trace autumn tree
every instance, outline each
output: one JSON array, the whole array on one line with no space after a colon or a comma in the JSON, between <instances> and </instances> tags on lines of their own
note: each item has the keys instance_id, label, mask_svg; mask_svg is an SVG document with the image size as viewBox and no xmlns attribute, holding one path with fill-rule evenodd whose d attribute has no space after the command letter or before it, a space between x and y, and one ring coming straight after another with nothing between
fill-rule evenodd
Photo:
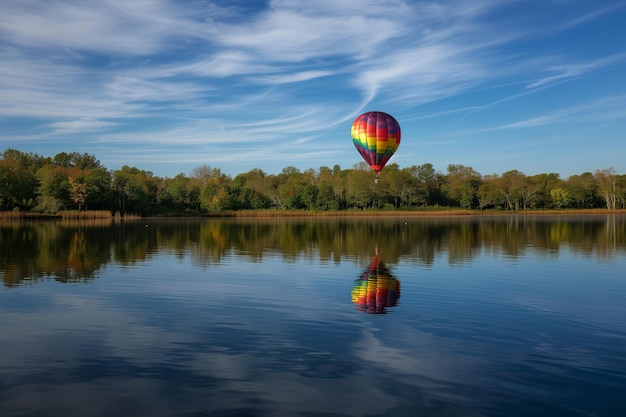
<instances>
[{"instance_id":1,"label":"autumn tree","mask_svg":"<svg viewBox=\"0 0 626 417\"><path fill-rule=\"evenodd\" d=\"M112 207L113 197L111 185L111 174L93 154L68 153L62 152L55 156L49 164L38 171L38 177L40 181L40 206L45 210L45 206L56 205L65 208L73 207L79 209L87 208L94 209L108 209Z\"/></svg>"},{"instance_id":2,"label":"autumn tree","mask_svg":"<svg viewBox=\"0 0 626 417\"><path fill-rule=\"evenodd\" d=\"M84 181L84 176L77 172L73 172L69 177L70 193L69 192L71 201L77 205L78 210L82 209L86 202L87 196L87 187Z\"/></svg>"}]
</instances>

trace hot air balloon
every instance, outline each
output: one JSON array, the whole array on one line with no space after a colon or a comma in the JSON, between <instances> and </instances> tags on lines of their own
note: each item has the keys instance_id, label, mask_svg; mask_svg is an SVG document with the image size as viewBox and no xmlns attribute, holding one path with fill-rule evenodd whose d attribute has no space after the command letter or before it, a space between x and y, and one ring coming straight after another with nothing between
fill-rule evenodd
<instances>
[{"instance_id":1,"label":"hot air balloon","mask_svg":"<svg viewBox=\"0 0 626 417\"><path fill-rule=\"evenodd\" d=\"M375 182L379 183L379 174L399 146L401 138L401 131L398 122L390 115L383 112L374 111L364 113L357 117L354 122L351 129L351 133L354 144L356 148L363 158L376 173L376 178Z\"/></svg>"}]
</instances>

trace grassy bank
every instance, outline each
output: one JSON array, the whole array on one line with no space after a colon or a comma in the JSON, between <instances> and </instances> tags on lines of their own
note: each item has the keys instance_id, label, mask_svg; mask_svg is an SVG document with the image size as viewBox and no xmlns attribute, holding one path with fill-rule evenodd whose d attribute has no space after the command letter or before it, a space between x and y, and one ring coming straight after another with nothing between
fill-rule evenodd
<instances>
[{"instance_id":1,"label":"grassy bank","mask_svg":"<svg viewBox=\"0 0 626 417\"><path fill-rule=\"evenodd\" d=\"M121 217L119 213L114 214L110 211L106 210L72 210L68 211L63 211L54 214L50 214L31 212L9 211L0 211L0 219L5 220L23 220L30 219L41 220L52 219L75 220L111 219L124 219L129 220L142 218L141 216L130 214Z\"/></svg>"},{"instance_id":2,"label":"grassy bank","mask_svg":"<svg viewBox=\"0 0 626 417\"><path fill-rule=\"evenodd\" d=\"M526 215L595 215L618 214L626 214L626 209L613 210L601 209L536 210L504 211L488 211L457 209L443 209L430 209L406 211L397 210L389 211L360 210L348 211L301 211L295 210L291 211L283 210L248 210L232 212L218 213L211 213L207 216L216 217L317 217L383 217L387 216L391 217L396 216L414 217L425 216L478 216L499 215L503 216Z\"/></svg>"},{"instance_id":3,"label":"grassy bank","mask_svg":"<svg viewBox=\"0 0 626 417\"><path fill-rule=\"evenodd\" d=\"M7 211L0 211L0 219L5 220L10 220L33 219L59 219L62 217L58 214L46 214L29 212Z\"/></svg>"},{"instance_id":4,"label":"grassy bank","mask_svg":"<svg viewBox=\"0 0 626 417\"><path fill-rule=\"evenodd\" d=\"M438 209L428 208L430 209L405 211L397 210L386 211L366 210L330 211L286 210L247 210L227 212L213 212L195 216L170 214L166 217L208 217L231 218L283 218L306 217L390 217L399 216L408 217L431 216L495 216L536 215L593 215L626 214L626 209L609 210L605 209L526 210L514 211L487 211L439 208ZM0 212L0 220L40 219L42 220L51 219L78 220L96 219L135 220L143 218L134 214L128 214L124 216L104 210L93 211L85 210L83 211L63 211L56 214L45 214L41 213L8 211Z\"/></svg>"}]
</instances>

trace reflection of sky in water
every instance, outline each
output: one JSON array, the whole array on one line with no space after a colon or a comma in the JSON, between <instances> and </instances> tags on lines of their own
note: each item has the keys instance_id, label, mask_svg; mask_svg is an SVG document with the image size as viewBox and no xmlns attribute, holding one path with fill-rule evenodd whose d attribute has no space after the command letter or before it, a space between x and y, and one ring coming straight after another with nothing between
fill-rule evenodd
<instances>
[{"instance_id":1,"label":"reflection of sky in water","mask_svg":"<svg viewBox=\"0 0 626 417\"><path fill-rule=\"evenodd\" d=\"M593 325L613 327L617 330L625 328L623 320L626 316L626 303L622 302L626 294L626 259L616 259L609 263L584 259L565 251L560 251L558 258L552 259L531 256L513 261L501 256L481 256L466 265L449 267L445 262L435 262L433 268L415 268L399 265L396 272L407 280L412 274L419 282L420 291L435 292L433 298L440 301L465 300L465 305L475 309L475 302L481 301L481 311L493 307L499 309L516 307L535 311L543 316L558 316ZM406 303L420 298L411 296Z\"/></svg>"},{"instance_id":2,"label":"reflection of sky in water","mask_svg":"<svg viewBox=\"0 0 626 417\"><path fill-rule=\"evenodd\" d=\"M356 416L365 415L451 415L507 415L504 410L515 410L521 415L582 415L581 410L616 410L626 375L624 353L626 330L623 279L619 276L626 268L624 260L592 264L562 252L555 258L529 257L512 262L504 257L483 255L468 263L451 265L441 260L426 268L402 262L393 266L393 274L403 283L400 303L383 316L367 315L355 310L350 297L354 280L367 266L348 261L320 264L310 259L293 259L286 263L278 256L265 255L262 261L252 262L231 255L217 265L199 266L188 257L155 253L147 261L123 268L111 265L101 271L99 278L86 284L62 284L49 280L34 285L0 290L0 369L2 373L0 404L4 416L28 414L78 416L135 415L190 415L202 411L215 415L257 415L280 416L315 415Z\"/></svg>"}]
</instances>

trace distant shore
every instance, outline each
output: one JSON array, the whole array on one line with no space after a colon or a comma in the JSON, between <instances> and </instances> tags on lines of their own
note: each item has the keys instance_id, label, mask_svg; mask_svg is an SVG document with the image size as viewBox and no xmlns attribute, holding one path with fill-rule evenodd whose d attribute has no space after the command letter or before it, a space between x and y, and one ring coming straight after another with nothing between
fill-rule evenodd
<instances>
[{"instance_id":1,"label":"distant shore","mask_svg":"<svg viewBox=\"0 0 626 417\"><path fill-rule=\"evenodd\" d=\"M626 209L609 210L607 209L587 209L541 210L499 211L490 211L451 209L443 209L439 210L422 210L400 211L324 211L317 212L305 211L282 211L278 210L270 211L240 211L224 214L225 217L373 217L394 217L403 216L410 217L459 216L493 216L536 215L595 215L618 214L626 214ZM217 217L221 214L215 214Z\"/></svg>"},{"instance_id":2,"label":"distant shore","mask_svg":"<svg viewBox=\"0 0 626 417\"><path fill-rule=\"evenodd\" d=\"M49 214L29 212L0 212L0 220L48 220L69 219L73 220L90 219L116 219L133 220L145 218L286 218L309 217L342 217L346 218L357 217L433 217L456 216L542 216L565 215L591 215L626 214L626 209L609 210L605 209L570 209L502 211L490 210L434 209L435 210L387 211L358 211L354 210L346 211L303 211L281 210L250 210L226 212L198 213L168 213L142 216L129 214L125 216L106 211L86 211L66 212L55 214Z\"/></svg>"}]
</instances>

